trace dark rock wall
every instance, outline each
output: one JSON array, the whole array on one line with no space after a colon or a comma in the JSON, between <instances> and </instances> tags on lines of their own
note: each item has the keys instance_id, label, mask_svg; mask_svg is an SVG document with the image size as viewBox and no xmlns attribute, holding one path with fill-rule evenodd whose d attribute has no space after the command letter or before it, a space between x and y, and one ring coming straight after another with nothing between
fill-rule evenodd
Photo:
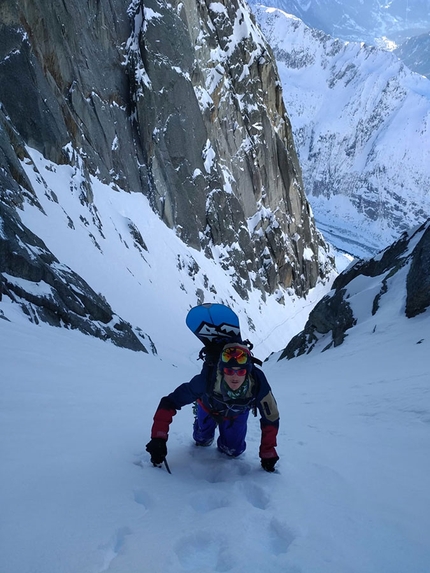
<instances>
[{"instance_id":1,"label":"dark rock wall","mask_svg":"<svg viewBox=\"0 0 430 573\"><path fill-rule=\"evenodd\" d=\"M411 264L407 279L406 315L410 318L422 313L430 306L430 225L429 225L413 251Z\"/></svg>"}]
</instances>

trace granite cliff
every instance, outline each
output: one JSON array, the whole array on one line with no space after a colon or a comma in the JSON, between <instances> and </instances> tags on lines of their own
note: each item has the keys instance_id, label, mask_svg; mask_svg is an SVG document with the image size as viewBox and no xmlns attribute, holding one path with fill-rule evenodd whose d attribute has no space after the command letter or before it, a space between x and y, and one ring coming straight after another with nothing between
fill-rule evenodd
<instances>
[{"instance_id":1,"label":"granite cliff","mask_svg":"<svg viewBox=\"0 0 430 573\"><path fill-rule=\"evenodd\" d=\"M0 200L13 211L19 225L20 211L26 204L41 209L24 165L33 164L29 148L36 150L54 165L70 165L74 174L74 184L94 221L98 218L93 187L95 178L123 193L143 193L161 218L188 245L214 258L220 246L229 256L218 261L231 275L235 289L245 300L253 288L263 296L286 288L302 297L326 274L330 264L303 191L301 173L273 56L245 4L238 0L219 2L188 0L181 2L111 0L107 2L22 0L0 4ZM2 267L13 275L12 257L4 245Z\"/></svg>"}]
</instances>

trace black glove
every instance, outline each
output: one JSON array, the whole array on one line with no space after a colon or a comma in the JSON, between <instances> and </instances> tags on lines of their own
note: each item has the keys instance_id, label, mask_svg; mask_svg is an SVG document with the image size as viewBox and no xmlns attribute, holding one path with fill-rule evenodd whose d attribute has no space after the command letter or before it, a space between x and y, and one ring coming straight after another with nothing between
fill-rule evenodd
<instances>
[{"instance_id":1,"label":"black glove","mask_svg":"<svg viewBox=\"0 0 430 573\"><path fill-rule=\"evenodd\" d=\"M163 463L167 454L167 449L166 440L162 438L152 438L150 442L146 446L146 451L148 451L151 457L151 461L154 466L158 466Z\"/></svg>"},{"instance_id":2,"label":"black glove","mask_svg":"<svg viewBox=\"0 0 430 573\"><path fill-rule=\"evenodd\" d=\"M275 465L279 459L278 455L277 457L269 458L265 458L261 459L261 465L264 470L271 473L275 471Z\"/></svg>"}]
</instances>

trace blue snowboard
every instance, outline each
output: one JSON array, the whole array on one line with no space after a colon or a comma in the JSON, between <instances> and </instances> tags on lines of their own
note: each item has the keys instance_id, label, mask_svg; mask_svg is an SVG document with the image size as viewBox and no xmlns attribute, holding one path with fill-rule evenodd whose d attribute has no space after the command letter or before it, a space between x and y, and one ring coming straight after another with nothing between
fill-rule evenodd
<instances>
[{"instance_id":1,"label":"blue snowboard","mask_svg":"<svg viewBox=\"0 0 430 573\"><path fill-rule=\"evenodd\" d=\"M205 346L210 346L217 345L231 341L241 341L241 337L239 319L235 312L228 307L222 304L212 303L207 303L194 307L189 311L186 319L186 323L188 327L199 339Z\"/></svg>"}]
</instances>

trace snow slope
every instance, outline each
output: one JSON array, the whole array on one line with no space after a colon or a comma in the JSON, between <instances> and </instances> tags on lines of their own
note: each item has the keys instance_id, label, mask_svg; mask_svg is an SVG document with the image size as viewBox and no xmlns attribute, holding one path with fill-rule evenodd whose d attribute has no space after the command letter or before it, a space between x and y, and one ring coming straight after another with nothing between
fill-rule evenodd
<instances>
[{"instance_id":1,"label":"snow slope","mask_svg":"<svg viewBox=\"0 0 430 573\"><path fill-rule=\"evenodd\" d=\"M168 459L173 474L151 466L145 451L154 412L160 397L197 372L198 339L188 337L184 321L170 320L171 335L157 357L128 351L72 331L28 323L12 304L3 301L3 310L11 322L0 320L1 396L1 491L0 571L7 573L163 573L197 572L268 573L427 573L430 560L430 492L427 481L430 470L429 311L409 321L401 314L405 294L400 290L387 301L375 332L373 319L362 320L342 346L321 354L311 354L288 362L271 360L263 365L281 410L278 473L267 474L258 466L259 421L250 417L247 452L237 460L224 459L214 448L195 448L191 440L192 406L179 411L171 428ZM161 341L164 333L156 332L168 319L162 306L157 323L151 323L155 339ZM169 347L172 336L178 340L180 352L172 353ZM302 328L291 314L289 328Z\"/></svg>"}]
</instances>

